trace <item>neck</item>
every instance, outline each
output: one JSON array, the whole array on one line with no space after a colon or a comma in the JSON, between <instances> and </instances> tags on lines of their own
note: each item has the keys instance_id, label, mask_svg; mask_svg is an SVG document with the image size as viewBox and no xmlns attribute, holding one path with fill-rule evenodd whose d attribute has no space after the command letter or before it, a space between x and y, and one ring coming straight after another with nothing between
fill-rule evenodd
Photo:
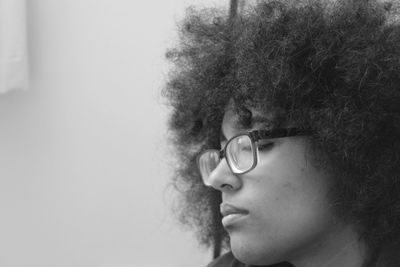
<instances>
[{"instance_id":1,"label":"neck","mask_svg":"<svg viewBox=\"0 0 400 267\"><path fill-rule=\"evenodd\" d=\"M329 236L325 236L322 240L317 241L313 247L307 251L303 252L301 257L294 258L291 262L297 267L344 267L342 266L351 267L362 267L366 254L366 247L364 243L360 241L357 233L352 226L347 226L337 231L332 231Z\"/></svg>"}]
</instances>

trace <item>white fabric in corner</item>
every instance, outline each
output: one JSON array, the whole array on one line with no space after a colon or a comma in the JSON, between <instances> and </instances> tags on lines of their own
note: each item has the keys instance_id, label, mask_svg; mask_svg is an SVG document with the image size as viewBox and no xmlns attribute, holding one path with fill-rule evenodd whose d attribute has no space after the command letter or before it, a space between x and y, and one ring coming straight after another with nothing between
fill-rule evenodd
<instances>
[{"instance_id":1,"label":"white fabric in corner","mask_svg":"<svg viewBox=\"0 0 400 267\"><path fill-rule=\"evenodd\" d=\"M26 4L25 0L0 0L0 93L4 93L16 89L27 89L28 85L28 65L27 44L26 21Z\"/></svg>"}]
</instances>

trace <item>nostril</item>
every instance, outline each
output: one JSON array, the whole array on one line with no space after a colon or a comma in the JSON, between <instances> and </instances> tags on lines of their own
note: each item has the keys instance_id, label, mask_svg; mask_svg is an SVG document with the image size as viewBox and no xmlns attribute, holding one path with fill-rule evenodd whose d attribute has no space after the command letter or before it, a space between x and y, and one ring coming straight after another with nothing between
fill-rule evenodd
<instances>
[{"instance_id":1,"label":"nostril","mask_svg":"<svg viewBox=\"0 0 400 267\"><path fill-rule=\"evenodd\" d=\"M221 187L221 189L229 189L229 190L233 189L232 185L228 184L223 184L219 187Z\"/></svg>"}]
</instances>

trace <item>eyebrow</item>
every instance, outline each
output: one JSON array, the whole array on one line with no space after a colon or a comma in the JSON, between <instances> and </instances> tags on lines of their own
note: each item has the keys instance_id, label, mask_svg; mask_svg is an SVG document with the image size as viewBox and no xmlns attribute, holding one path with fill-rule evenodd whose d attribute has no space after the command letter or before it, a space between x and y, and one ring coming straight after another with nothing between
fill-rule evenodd
<instances>
[{"instance_id":1,"label":"eyebrow","mask_svg":"<svg viewBox=\"0 0 400 267\"><path fill-rule=\"evenodd\" d=\"M259 123L261 124L263 129L272 129L272 122L266 117L259 115L255 115L251 117L252 125L252 126L257 123ZM228 140L227 139L223 131L223 129L221 126L220 135L220 142L224 142Z\"/></svg>"},{"instance_id":2,"label":"eyebrow","mask_svg":"<svg viewBox=\"0 0 400 267\"><path fill-rule=\"evenodd\" d=\"M261 124L266 126L267 127L271 128L272 124L271 120L266 117L259 115L254 115L251 120L252 120L252 125L254 125L256 123L261 123Z\"/></svg>"}]
</instances>

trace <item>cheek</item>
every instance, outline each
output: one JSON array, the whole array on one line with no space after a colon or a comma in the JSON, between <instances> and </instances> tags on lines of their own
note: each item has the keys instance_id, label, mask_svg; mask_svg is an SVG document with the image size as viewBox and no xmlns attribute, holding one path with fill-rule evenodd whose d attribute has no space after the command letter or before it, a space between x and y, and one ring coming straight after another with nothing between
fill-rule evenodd
<instances>
[{"instance_id":1,"label":"cheek","mask_svg":"<svg viewBox=\"0 0 400 267\"><path fill-rule=\"evenodd\" d=\"M330 177L321 170L316 169L305 157L303 150L299 150L293 149L286 152L277 153L275 157L263 161L250 178L253 195L253 206L260 224L269 225L272 231L294 231L299 228L307 228L311 225L314 227L323 226L332 219L331 208L327 197L328 193Z\"/></svg>"},{"instance_id":2,"label":"cheek","mask_svg":"<svg viewBox=\"0 0 400 267\"><path fill-rule=\"evenodd\" d=\"M259 263L268 258L284 259L299 252L304 248L311 246L319 239L323 238L333 227L335 220L327 196L331 177L321 170L315 168L305 157L304 146L297 146L290 143L290 148L284 147L260 159L259 165L243 179L242 196L246 195L247 202L251 208L248 224L239 231L235 232L231 235L232 243L237 253L242 253L243 258L252 255L246 259L253 259L259 257Z\"/></svg>"},{"instance_id":3,"label":"cheek","mask_svg":"<svg viewBox=\"0 0 400 267\"><path fill-rule=\"evenodd\" d=\"M311 162L306 155L305 144L300 142L284 145L273 151L276 152L264 158L260 157L260 163L254 174L254 182L261 193L257 194L270 201L278 203L276 206L282 210L296 210L309 207L310 209L316 205L327 204L328 197L327 196L331 179L328 174L321 169L317 169Z\"/></svg>"},{"instance_id":4,"label":"cheek","mask_svg":"<svg viewBox=\"0 0 400 267\"><path fill-rule=\"evenodd\" d=\"M250 256L246 259L254 259L259 257L261 263L265 259L284 259L299 252L304 248L312 246L323 236L329 232L334 223L334 219L329 206L326 196L327 188L324 183L314 183L313 180L317 181L318 176L314 173L305 168L298 175L282 176L277 177L272 171L269 176L264 178L264 180L254 181L252 186L253 196L256 196L251 203L252 208L251 213L251 219L248 224L241 233L232 234L232 243L235 247L235 251L240 251L245 255ZM280 175L286 172L279 172Z\"/></svg>"}]
</instances>

